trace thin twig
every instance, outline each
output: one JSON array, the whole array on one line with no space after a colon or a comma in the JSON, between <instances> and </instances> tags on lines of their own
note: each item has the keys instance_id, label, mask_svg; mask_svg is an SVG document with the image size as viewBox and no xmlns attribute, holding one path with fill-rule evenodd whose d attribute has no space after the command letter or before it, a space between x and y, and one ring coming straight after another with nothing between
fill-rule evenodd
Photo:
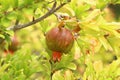
<instances>
[{"instance_id":1,"label":"thin twig","mask_svg":"<svg viewBox=\"0 0 120 80\"><path fill-rule=\"evenodd\" d=\"M37 23L43 20L54 13L55 12L65 5L67 3L64 3L60 5L57 7L56 6L56 2L55 2L52 7L50 11L49 11L45 14L39 18L38 18L33 21L23 24L16 25L8 28L8 30L14 30L15 31L20 29L25 28L32 25Z\"/></svg>"},{"instance_id":2,"label":"thin twig","mask_svg":"<svg viewBox=\"0 0 120 80\"><path fill-rule=\"evenodd\" d=\"M58 14L54 12L53 14L55 15L58 21L60 21L59 18L60 20L60 15L58 15ZM45 8L49 11L50 11L50 8Z\"/></svg>"}]
</instances>

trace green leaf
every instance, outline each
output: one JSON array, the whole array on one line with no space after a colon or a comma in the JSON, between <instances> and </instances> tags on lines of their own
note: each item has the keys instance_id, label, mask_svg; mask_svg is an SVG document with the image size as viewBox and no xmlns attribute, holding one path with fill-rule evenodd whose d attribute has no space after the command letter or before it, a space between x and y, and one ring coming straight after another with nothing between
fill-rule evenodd
<instances>
[{"instance_id":1,"label":"green leaf","mask_svg":"<svg viewBox=\"0 0 120 80\"><path fill-rule=\"evenodd\" d=\"M96 5L96 7L102 9L106 7L106 5L112 0L97 0Z\"/></svg>"},{"instance_id":2,"label":"green leaf","mask_svg":"<svg viewBox=\"0 0 120 80\"><path fill-rule=\"evenodd\" d=\"M29 15L32 16L33 14L33 8L25 8L22 10L25 15Z\"/></svg>"},{"instance_id":3,"label":"green leaf","mask_svg":"<svg viewBox=\"0 0 120 80\"><path fill-rule=\"evenodd\" d=\"M57 14L70 16L75 16L75 13L73 9L69 7L66 6L66 7L61 8ZM64 13L63 14L63 12L64 12Z\"/></svg>"},{"instance_id":4,"label":"green leaf","mask_svg":"<svg viewBox=\"0 0 120 80\"><path fill-rule=\"evenodd\" d=\"M89 61L85 64L87 65L86 71L85 71L83 76L84 80L89 79L90 80L94 80L95 74L96 74L92 63L93 62Z\"/></svg>"},{"instance_id":5,"label":"green leaf","mask_svg":"<svg viewBox=\"0 0 120 80\"><path fill-rule=\"evenodd\" d=\"M18 12L18 9L15 13L18 20L22 20L21 21L25 19L25 18L22 11L19 10Z\"/></svg>"},{"instance_id":6,"label":"green leaf","mask_svg":"<svg viewBox=\"0 0 120 80\"><path fill-rule=\"evenodd\" d=\"M4 40L5 36L1 34L0 34L0 38L3 38Z\"/></svg>"},{"instance_id":7,"label":"green leaf","mask_svg":"<svg viewBox=\"0 0 120 80\"><path fill-rule=\"evenodd\" d=\"M100 31L99 27L97 26L99 25L94 24L90 24L85 27L90 28L87 30L85 30L89 32L89 29L94 30L93 32L99 33Z\"/></svg>"},{"instance_id":8,"label":"green leaf","mask_svg":"<svg viewBox=\"0 0 120 80\"><path fill-rule=\"evenodd\" d=\"M10 64L5 64L1 67L0 68L0 76L1 74L1 73L5 71L5 69L7 69Z\"/></svg>"},{"instance_id":9,"label":"green leaf","mask_svg":"<svg viewBox=\"0 0 120 80\"><path fill-rule=\"evenodd\" d=\"M68 66L65 67L72 70L76 70L77 67L75 63L70 63L69 65L68 63Z\"/></svg>"},{"instance_id":10,"label":"green leaf","mask_svg":"<svg viewBox=\"0 0 120 80\"><path fill-rule=\"evenodd\" d=\"M72 0L62 0L63 3L67 3L71 1Z\"/></svg>"},{"instance_id":11,"label":"green leaf","mask_svg":"<svg viewBox=\"0 0 120 80\"><path fill-rule=\"evenodd\" d=\"M9 20L5 15L1 20L1 24L6 27L10 26L11 20Z\"/></svg>"},{"instance_id":12,"label":"green leaf","mask_svg":"<svg viewBox=\"0 0 120 80\"><path fill-rule=\"evenodd\" d=\"M61 61L55 64L55 69L67 68L69 64L70 64L73 59L73 56L71 55L63 55ZM66 64L67 64L67 65L66 66ZM73 67L74 67L74 66L73 65Z\"/></svg>"},{"instance_id":13,"label":"green leaf","mask_svg":"<svg viewBox=\"0 0 120 80\"><path fill-rule=\"evenodd\" d=\"M28 5L32 4L34 0L24 0L24 4L27 5Z\"/></svg>"},{"instance_id":14,"label":"green leaf","mask_svg":"<svg viewBox=\"0 0 120 80\"><path fill-rule=\"evenodd\" d=\"M105 25L110 28L115 30L120 29L120 22L108 22L103 25Z\"/></svg>"},{"instance_id":15,"label":"green leaf","mask_svg":"<svg viewBox=\"0 0 120 80\"><path fill-rule=\"evenodd\" d=\"M60 71L58 71L54 73L52 77L52 80L65 80L63 76Z\"/></svg>"},{"instance_id":16,"label":"green leaf","mask_svg":"<svg viewBox=\"0 0 120 80\"><path fill-rule=\"evenodd\" d=\"M90 38L88 38L84 36L85 37L82 36L76 40L79 47L81 51L81 52L86 54L86 51L89 50L90 50L90 44L88 39ZM83 46L84 46L84 47L83 48Z\"/></svg>"},{"instance_id":17,"label":"green leaf","mask_svg":"<svg viewBox=\"0 0 120 80\"><path fill-rule=\"evenodd\" d=\"M26 78L26 76L22 73L16 77L15 76L15 80L25 80Z\"/></svg>"},{"instance_id":18,"label":"green leaf","mask_svg":"<svg viewBox=\"0 0 120 80\"><path fill-rule=\"evenodd\" d=\"M11 4L13 8L17 8L18 6L18 0L11 0Z\"/></svg>"},{"instance_id":19,"label":"green leaf","mask_svg":"<svg viewBox=\"0 0 120 80\"><path fill-rule=\"evenodd\" d=\"M72 71L68 70L66 71L65 72L65 78L64 76L65 80L74 80L73 74Z\"/></svg>"},{"instance_id":20,"label":"green leaf","mask_svg":"<svg viewBox=\"0 0 120 80\"><path fill-rule=\"evenodd\" d=\"M51 66L49 62L45 62L47 63L43 64L44 68L44 69L46 72L44 73L50 76L51 74Z\"/></svg>"},{"instance_id":21,"label":"green leaf","mask_svg":"<svg viewBox=\"0 0 120 80\"><path fill-rule=\"evenodd\" d=\"M47 31L48 28L51 28L49 25L47 20L44 20L40 22L40 27L41 25L40 29L42 30L43 34Z\"/></svg>"},{"instance_id":22,"label":"green leaf","mask_svg":"<svg viewBox=\"0 0 120 80\"><path fill-rule=\"evenodd\" d=\"M116 72L118 67L119 67L120 63L120 59L117 60L112 62L112 64L110 64L109 69L109 73L111 73Z\"/></svg>"},{"instance_id":23,"label":"green leaf","mask_svg":"<svg viewBox=\"0 0 120 80\"><path fill-rule=\"evenodd\" d=\"M99 26L100 25L106 24L107 22L106 21L102 15L99 15L99 16L96 21L95 24Z\"/></svg>"},{"instance_id":24,"label":"green leaf","mask_svg":"<svg viewBox=\"0 0 120 80\"><path fill-rule=\"evenodd\" d=\"M117 68L116 72L116 76L120 76L120 68Z\"/></svg>"},{"instance_id":25,"label":"green leaf","mask_svg":"<svg viewBox=\"0 0 120 80\"><path fill-rule=\"evenodd\" d=\"M119 24L113 23L114 24L110 23L112 24L109 23L108 24L102 25L99 27L101 28L107 31L108 31L117 37L120 38L120 34L115 30L120 28L119 26L120 24L118 23ZM115 24L116 24L116 25L115 26Z\"/></svg>"},{"instance_id":26,"label":"green leaf","mask_svg":"<svg viewBox=\"0 0 120 80\"><path fill-rule=\"evenodd\" d=\"M107 51L113 51L113 49L110 44L107 40L108 39L106 39L102 36L100 36L99 39L101 43Z\"/></svg>"},{"instance_id":27,"label":"green leaf","mask_svg":"<svg viewBox=\"0 0 120 80\"><path fill-rule=\"evenodd\" d=\"M0 2L2 6L2 10L4 11L8 9L10 5L10 0L1 0Z\"/></svg>"},{"instance_id":28,"label":"green leaf","mask_svg":"<svg viewBox=\"0 0 120 80\"><path fill-rule=\"evenodd\" d=\"M10 36L9 34L5 34L5 39L8 43L9 42L11 41Z\"/></svg>"},{"instance_id":29,"label":"green leaf","mask_svg":"<svg viewBox=\"0 0 120 80\"><path fill-rule=\"evenodd\" d=\"M108 78L105 80L114 80L112 78Z\"/></svg>"},{"instance_id":30,"label":"green leaf","mask_svg":"<svg viewBox=\"0 0 120 80\"><path fill-rule=\"evenodd\" d=\"M9 80L10 79L9 74L5 73L1 76L0 80Z\"/></svg>"},{"instance_id":31,"label":"green leaf","mask_svg":"<svg viewBox=\"0 0 120 80\"><path fill-rule=\"evenodd\" d=\"M112 30L112 32L116 37L120 39L120 34L114 30L113 32Z\"/></svg>"},{"instance_id":32,"label":"green leaf","mask_svg":"<svg viewBox=\"0 0 120 80\"><path fill-rule=\"evenodd\" d=\"M99 15L101 14L100 9L95 9L83 20L86 22L88 22L94 19Z\"/></svg>"},{"instance_id":33,"label":"green leaf","mask_svg":"<svg viewBox=\"0 0 120 80\"><path fill-rule=\"evenodd\" d=\"M11 36L14 36L14 32L10 30L7 30L6 33L7 34Z\"/></svg>"},{"instance_id":34,"label":"green leaf","mask_svg":"<svg viewBox=\"0 0 120 80\"><path fill-rule=\"evenodd\" d=\"M10 20L15 20L17 17L17 15L15 11L11 11L13 12L9 13L9 15L7 15L7 18Z\"/></svg>"},{"instance_id":35,"label":"green leaf","mask_svg":"<svg viewBox=\"0 0 120 80\"><path fill-rule=\"evenodd\" d=\"M73 9L76 17L80 19L85 16L86 16L85 10L86 11L90 9L90 5L88 4L80 5L82 4L79 5L78 3L81 3L81 1L76 2L78 1L74 1L70 3L71 8ZM77 8L76 5L76 4L78 4ZM73 16L74 16L74 15L73 14Z\"/></svg>"}]
</instances>

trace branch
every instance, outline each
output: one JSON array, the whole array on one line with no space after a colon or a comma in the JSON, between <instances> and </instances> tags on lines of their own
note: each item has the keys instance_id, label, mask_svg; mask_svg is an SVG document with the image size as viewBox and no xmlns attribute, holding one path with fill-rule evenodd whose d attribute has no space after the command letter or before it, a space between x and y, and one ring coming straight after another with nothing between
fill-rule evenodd
<instances>
[{"instance_id":1,"label":"branch","mask_svg":"<svg viewBox=\"0 0 120 80\"><path fill-rule=\"evenodd\" d=\"M29 22L24 24L16 25L13 26L8 28L8 30L14 30L15 31L20 29L25 28L32 25L37 23L43 20L54 13L55 12L65 5L67 3L64 3L60 5L57 7L56 6L57 3L55 1L54 3L50 11L49 11L45 14L39 18L34 20L34 21Z\"/></svg>"}]
</instances>

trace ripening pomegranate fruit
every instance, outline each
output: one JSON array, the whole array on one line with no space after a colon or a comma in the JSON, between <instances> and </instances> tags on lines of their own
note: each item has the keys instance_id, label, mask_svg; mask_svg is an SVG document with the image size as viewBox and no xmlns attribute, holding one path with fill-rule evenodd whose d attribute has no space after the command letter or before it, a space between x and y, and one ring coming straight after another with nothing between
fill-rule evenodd
<instances>
[{"instance_id":1,"label":"ripening pomegranate fruit","mask_svg":"<svg viewBox=\"0 0 120 80\"><path fill-rule=\"evenodd\" d=\"M11 43L8 47L8 50L4 50L4 51L7 55L8 53L12 54L18 49L19 43L19 42L16 36L13 36L11 39Z\"/></svg>"},{"instance_id":2,"label":"ripening pomegranate fruit","mask_svg":"<svg viewBox=\"0 0 120 80\"><path fill-rule=\"evenodd\" d=\"M54 61L56 60L60 61L59 60L61 57L62 53L66 53L71 50L72 47L74 42L74 37L72 33L69 29L62 27L55 27L53 28L49 31L46 33L46 43L48 48L52 51L53 51L52 57Z\"/></svg>"}]
</instances>

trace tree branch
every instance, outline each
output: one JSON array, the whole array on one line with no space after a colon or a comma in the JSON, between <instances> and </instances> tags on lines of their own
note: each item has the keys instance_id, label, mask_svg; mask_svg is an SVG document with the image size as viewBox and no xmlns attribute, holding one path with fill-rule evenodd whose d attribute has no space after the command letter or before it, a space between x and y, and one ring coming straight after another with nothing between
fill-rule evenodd
<instances>
[{"instance_id":1,"label":"tree branch","mask_svg":"<svg viewBox=\"0 0 120 80\"><path fill-rule=\"evenodd\" d=\"M8 28L8 30L14 30L15 31L20 29L25 28L32 25L37 23L43 20L54 13L55 12L65 5L67 3L60 4L57 8L56 5L57 3L55 1L54 3L50 11L49 11L45 14L39 18L34 20L34 21L29 22L24 24L15 25L11 27Z\"/></svg>"}]
</instances>

